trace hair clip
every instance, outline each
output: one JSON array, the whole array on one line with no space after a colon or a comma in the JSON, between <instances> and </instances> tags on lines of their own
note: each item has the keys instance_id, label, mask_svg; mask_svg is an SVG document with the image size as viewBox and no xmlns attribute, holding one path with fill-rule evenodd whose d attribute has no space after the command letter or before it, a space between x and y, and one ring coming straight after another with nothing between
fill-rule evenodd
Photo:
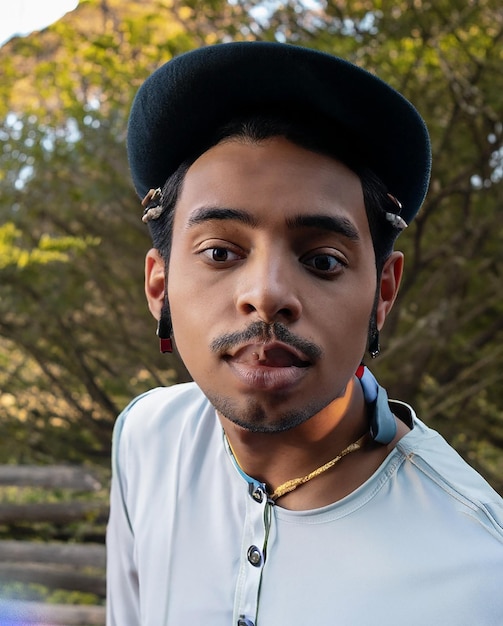
<instances>
[{"instance_id":1,"label":"hair clip","mask_svg":"<svg viewBox=\"0 0 503 626\"><path fill-rule=\"evenodd\" d=\"M392 224L392 226L401 231L408 227L408 225L402 217L396 213L390 212L386 212L385 215L386 219ZM399 213L403 208L401 203L396 197L389 193L387 193L387 197L395 204L398 209Z\"/></svg>"},{"instance_id":2,"label":"hair clip","mask_svg":"<svg viewBox=\"0 0 503 626\"><path fill-rule=\"evenodd\" d=\"M162 191L160 187L155 189L150 189L144 198L141 203L144 208L144 212L142 218L142 222L146 223L151 220L158 219L162 213L164 209L162 206Z\"/></svg>"},{"instance_id":3,"label":"hair clip","mask_svg":"<svg viewBox=\"0 0 503 626\"><path fill-rule=\"evenodd\" d=\"M404 219L395 213L387 212L385 214L386 219L392 224L392 226L401 231L408 227L408 226Z\"/></svg>"}]
</instances>

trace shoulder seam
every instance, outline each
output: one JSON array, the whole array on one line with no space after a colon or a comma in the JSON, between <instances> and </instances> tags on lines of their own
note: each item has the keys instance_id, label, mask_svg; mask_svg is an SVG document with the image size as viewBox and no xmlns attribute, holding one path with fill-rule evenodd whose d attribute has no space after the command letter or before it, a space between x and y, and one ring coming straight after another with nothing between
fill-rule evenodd
<instances>
[{"instance_id":1,"label":"shoulder seam","mask_svg":"<svg viewBox=\"0 0 503 626\"><path fill-rule=\"evenodd\" d=\"M405 456L416 468L447 494L472 512L482 512L485 516L498 536L499 540L503 542L503 527L491 512L489 507L490 501L486 503L476 499L469 498L440 476L428 462L423 458L412 451ZM488 531L488 527L484 526Z\"/></svg>"}]
</instances>

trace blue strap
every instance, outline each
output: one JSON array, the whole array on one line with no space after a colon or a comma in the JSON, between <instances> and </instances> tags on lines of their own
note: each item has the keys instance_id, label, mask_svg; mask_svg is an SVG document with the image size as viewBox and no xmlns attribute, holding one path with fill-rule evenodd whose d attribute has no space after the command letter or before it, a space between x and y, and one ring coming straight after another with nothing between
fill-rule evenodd
<instances>
[{"instance_id":1,"label":"blue strap","mask_svg":"<svg viewBox=\"0 0 503 626\"><path fill-rule=\"evenodd\" d=\"M389 406L387 393L384 388L380 386L371 372L365 367L364 372L360 380L364 395L365 400L369 408L370 416L370 433L373 439L380 444L387 445L395 438L397 430L396 420Z\"/></svg>"}]
</instances>

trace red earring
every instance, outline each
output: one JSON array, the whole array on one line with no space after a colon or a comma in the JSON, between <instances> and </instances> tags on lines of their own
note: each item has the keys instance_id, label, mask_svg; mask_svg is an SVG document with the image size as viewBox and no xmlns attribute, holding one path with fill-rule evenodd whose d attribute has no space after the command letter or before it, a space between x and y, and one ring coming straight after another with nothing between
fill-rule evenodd
<instances>
[{"instance_id":1,"label":"red earring","mask_svg":"<svg viewBox=\"0 0 503 626\"><path fill-rule=\"evenodd\" d=\"M160 338L160 352L163 353L172 353L172 350L173 351L171 338Z\"/></svg>"},{"instance_id":2,"label":"red earring","mask_svg":"<svg viewBox=\"0 0 503 626\"><path fill-rule=\"evenodd\" d=\"M165 318L161 317L158 322L157 332L160 342L160 353L172 353L173 350L171 336L171 323L167 320Z\"/></svg>"}]
</instances>

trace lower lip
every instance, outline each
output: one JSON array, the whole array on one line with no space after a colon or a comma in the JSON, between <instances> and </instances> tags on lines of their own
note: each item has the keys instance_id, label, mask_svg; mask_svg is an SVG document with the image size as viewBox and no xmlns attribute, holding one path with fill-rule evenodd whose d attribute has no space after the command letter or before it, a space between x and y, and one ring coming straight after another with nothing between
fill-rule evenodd
<instances>
[{"instance_id":1,"label":"lower lip","mask_svg":"<svg viewBox=\"0 0 503 626\"><path fill-rule=\"evenodd\" d=\"M270 367L258 365L251 365L236 361L227 361L234 374L247 387L251 389L271 391L285 390L294 386L304 378L310 367L299 368L294 366L286 367Z\"/></svg>"}]
</instances>

